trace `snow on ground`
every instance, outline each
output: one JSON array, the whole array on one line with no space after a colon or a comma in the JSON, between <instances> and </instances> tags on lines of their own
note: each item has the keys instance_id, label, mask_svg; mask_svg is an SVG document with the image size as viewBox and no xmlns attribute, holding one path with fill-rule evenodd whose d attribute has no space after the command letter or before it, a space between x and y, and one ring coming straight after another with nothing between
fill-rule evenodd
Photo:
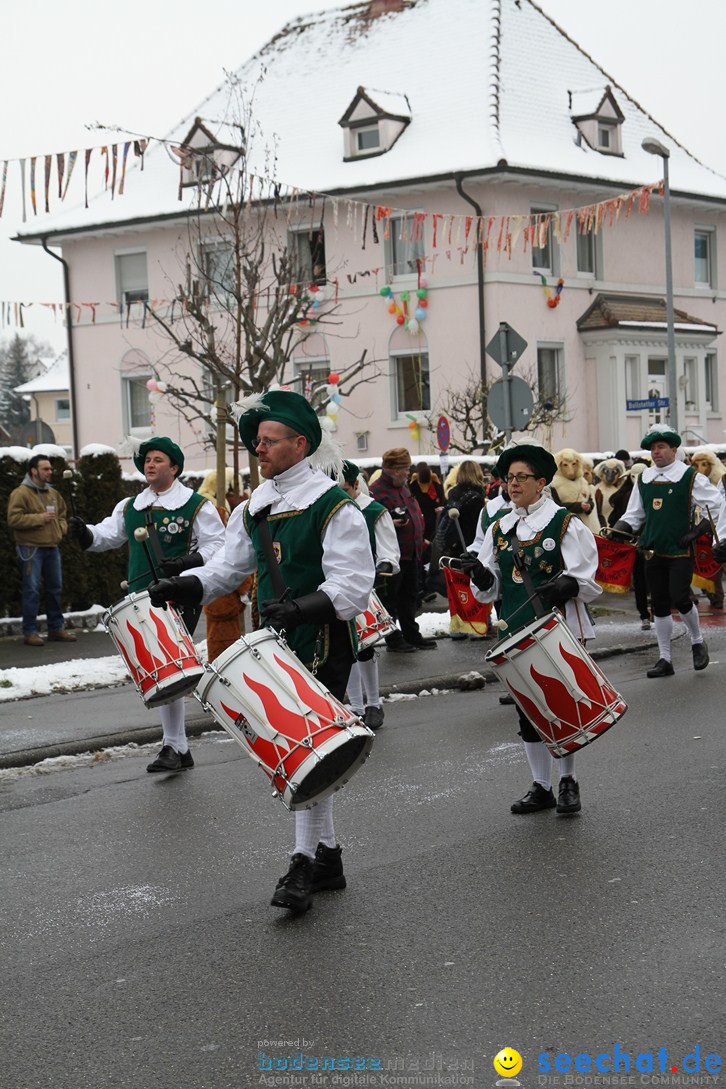
<instances>
[{"instance_id":1,"label":"snow on ground","mask_svg":"<svg viewBox=\"0 0 726 1089\"><path fill-rule=\"evenodd\" d=\"M0 669L0 702L56 693L65 693L76 690L99 688L125 683L130 680L128 672L120 656L114 655L108 657L91 659L79 659L68 662L23 668ZM424 637L442 636L448 633L448 614L428 613L417 618ZM207 641L201 641L195 645L202 661L206 661Z\"/></svg>"}]
</instances>

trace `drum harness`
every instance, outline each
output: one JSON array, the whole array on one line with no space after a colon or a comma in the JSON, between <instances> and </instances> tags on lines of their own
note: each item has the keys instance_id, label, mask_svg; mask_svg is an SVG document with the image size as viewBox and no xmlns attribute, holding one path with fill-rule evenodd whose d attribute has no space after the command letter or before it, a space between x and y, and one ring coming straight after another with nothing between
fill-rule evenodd
<instances>
[{"instance_id":1,"label":"drum harness","mask_svg":"<svg viewBox=\"0 0 726 1089\"><path fill-rule=\"evenodd\" d=\"M144 520L148 535L148 542L153 559L153 564L147 551L147 557L154 580L158 582L159 576L157 572L162 572L165 559L154 516L152 506L144 509ZM180 610L181 615L190 633L194 632L202 610L200 605L192 609Z\"/></svg>"},{"instance_id":2,"label":"drum harness","mask_svg":"<svg viewBox=\"0 0 726 1089\"><path fill-rule=\"evenodd\" d=\"M517 523L506 535L510 542L514 564L522 579L528 598L512 615L514 615L527 605L531 603L537 619L547 615L551 610L547 609L543 603L538 590L534 585L526 565L526 558L516 534ZM580 625L581 640L584 646L585 639L579 612L577 608L578 621Z\"/></svg>"}]
</instances>

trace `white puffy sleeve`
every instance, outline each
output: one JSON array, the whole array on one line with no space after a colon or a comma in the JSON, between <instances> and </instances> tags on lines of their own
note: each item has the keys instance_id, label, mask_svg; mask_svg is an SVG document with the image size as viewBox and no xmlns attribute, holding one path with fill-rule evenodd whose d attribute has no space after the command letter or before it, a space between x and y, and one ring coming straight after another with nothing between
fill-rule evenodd
<instances>
[{"instance_id":1,"label":"white puffy sleeve","mask_svg":"<svg viewBox=\"0 0 726 1089\"><path fill-rule=\"evenodd\" d=\"M93 552L100 552L123 546L128 540L124 519L124 511L129 499L123 499L116 506L110 515L100 523L86 527L93 533L93 541L86 551Z\"/></svg>"},{"instance_id":2,"label":"white puffy sleeve","mask_svg":"<svg viewBox=\"0 0 726 1089\"><path fill-rule=\"evenodd\" d=\"M501 598L501 573L498 565L497 554L493 542L493 524L487 528L478 557L479 561L484 567L489 569L495 577L493 585L487 591L482 591L471 581L471 589L476 599L484 603L491 603Z\"/></svg>"},{"instance_id":3,"label":"white puffy sleeve","mask_svg":"<svg viewBox=\"0 0 726 1089\"><path fill-rule=\"evenodd\" d=\"M330 519L323 536L323 552L322 563L324 580L318 589L326 593L331 600L338 618L342 620L350 620L367 607L375 576L375 570L367 525L360 509L354 503L344 503Z\"/></svg>"},{"instance_id":4,"label":"white puffy sleeve","mask_svg":"<svg viewBox=\"0 0 726 1089\"><path fill-rule=\"evenodd\" d=\"M376 563L387 562L392 565L394 575L400 570L400 548L395 528L390 513L386 510L378 519L375 524L376 558Z\"/></svg>"},{"instance_id":5,"label":"white puffy sleeve","mask_svg":"<svg viewBox=\"0 0 726 1089\"><path fill-rule=\"evenodd\" d=\"M203 567L194 569L191 573L201 581L204 591L203 602L207 603L233 590L249 575L256 570L257 562L256 555L250 538L244 526L243 517L247 502L237 505L230 518L225 531L222 526L223 538L217 551Z\"/></svg>"},{"instance_id":6,"label":"white puffy sleeve","mask_svg":"<svg viewBox=\"0 0 726 1089\"><path fill-rule=\"evenodd\" d=\"M207 501L200 507L194 520L190 545L190 551L199 551L206 565L225 545L225 528L217 509L211 502Z\"/></svg>"},{"instance_id":7,"label":"white puffy sleeve","mask_svg":"<svg viewBox=\"0 0 726 1089\"><path fill-rule=\"evenodd\" d=\"M578 518L571 518L561 545L561 549L564 568L562 573L575 578L579 585L578 600L587 603L602 595L602 588L594 581L598 565L598 553L595 538L591 530Z\"/></svg>"}]
</instances>

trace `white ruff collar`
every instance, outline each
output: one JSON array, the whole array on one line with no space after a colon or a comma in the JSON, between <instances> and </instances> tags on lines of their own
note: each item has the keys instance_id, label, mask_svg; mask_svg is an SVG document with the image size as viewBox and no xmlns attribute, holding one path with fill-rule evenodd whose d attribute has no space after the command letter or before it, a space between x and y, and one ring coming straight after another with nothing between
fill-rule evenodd
<instances>
[{"instance_id":1,"label":"white ruff collar","mask_svg":"<svg viewBox=\"0 0 726 1089\"><path fill-rule=\"evenodd\" d=\"M302 511L311 506L318 498L335 485L334 481L324 473L311 467L306 458L277 476L263 481L255 490L249 502L249 511L252 516L267 507L282 506L282 509Z\"/></svg>"},{"instance_id":2,"label":"white ruff collar","mask_svg":"<svg viewBox=\"0 0 726 1089\"><path fill-rule=\"evenodd\" d=\"M192 495L192 489L175 480L171 487L163 493L158 493L150 487L145 488L134 500L133 505L135 510L142 510L154 506L169 510L176 510L183 506Z\"/></svg>"}]
</instances>

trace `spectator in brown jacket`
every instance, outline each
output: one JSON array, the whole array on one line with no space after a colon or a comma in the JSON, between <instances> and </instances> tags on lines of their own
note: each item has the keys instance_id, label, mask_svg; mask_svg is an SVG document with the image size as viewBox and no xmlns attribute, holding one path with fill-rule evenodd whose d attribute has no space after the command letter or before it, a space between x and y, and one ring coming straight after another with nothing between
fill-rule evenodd
<instances>
[{"instance_id":1,"label":"spectator in brown jacket","mask_svg":"<svg viewBox=\"0 0 726 1089\"><path fill-rule=\"evenodd\" d=\"M17 554L22 564L22 624L25 645L44 647L44 642L38 631L38 618L41 578L45 586L46 613L49 641L75 641L76 636L65 629L65 622L61 607L62 577L59 545L67 530L67 512L63 498L50 484L52 468L49 458L41 454L30 457L27 474L21 485L11 493L8 503L8 523L14 534Z\"/></svg>"}]
</instances>

